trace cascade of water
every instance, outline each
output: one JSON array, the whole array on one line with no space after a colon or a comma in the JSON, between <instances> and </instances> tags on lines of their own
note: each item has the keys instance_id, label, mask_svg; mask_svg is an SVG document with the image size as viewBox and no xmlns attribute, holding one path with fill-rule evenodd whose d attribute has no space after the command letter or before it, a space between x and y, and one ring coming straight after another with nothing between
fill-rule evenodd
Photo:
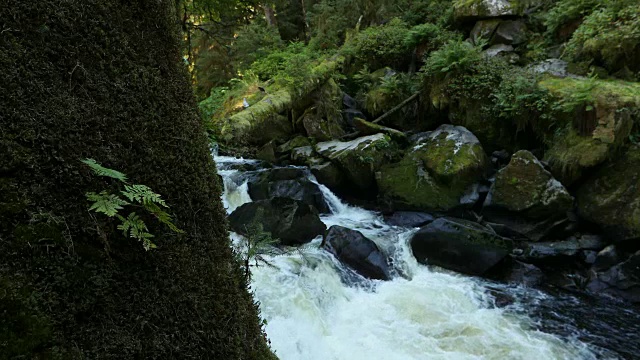
<instances>
[{"instance_id":1,"label":"cascade of water","mask_svg":"<svg viewBox=\"0 0 640 360\"><path fill-rule=\"evenodd\" d=\"M361 278L349 282L357 275L319 247L321 239L317 238L298 252L268 258L271 265L252 268L252 288L267 322L266 331L278 356L282 359L355 359L390 359L595 359L596 355L586 344L535 330L534 322L523 312L510 312L494 307L485 281L419 265L413 256L408 241L415 230L386 225L379 214L345 204L324 186L319 185L332 213L321 218L327 226L341 225L361 232L379 245L392 259L399 276L390 281L374 281ZM250 200L245 181L238 185L231 179L235 170L219 171L225 180L224 204L229 211ZM246 160L215 158L221 168L227 164Z\"/></svg>"}]
</instances>

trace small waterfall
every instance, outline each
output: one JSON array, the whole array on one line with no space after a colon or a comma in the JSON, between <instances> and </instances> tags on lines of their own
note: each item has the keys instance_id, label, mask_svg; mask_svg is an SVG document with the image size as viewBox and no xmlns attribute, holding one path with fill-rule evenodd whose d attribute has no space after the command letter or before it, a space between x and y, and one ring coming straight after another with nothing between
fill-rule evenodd
<instances>
[{"instance_id":1,"label":"small waterfall","mask_svg":"<svg viewBox=\"0 0 640 360\"><path fill-rule=\"evenodd\" d=\"M391 257L398 276L390 281L374 281L361 278L319 247L321 239L317 238L298 251L268 258L271 266L253 267L251 288L260 304L262 315L267 322L266 331L277 356L284 360L367 360L378 359L393 360L434 359L598 359L592 347L574 338L561 337L538 331L536 322L528 317L523 304L516 312L495 307L489 290L497 285L486 281L420 265L413 257L408 242L415 230L387 225L379 214L345 204L326 187L319 185L332 212L321 217L326 226L339 225L359 231L374 241ZM247 183L236 170L223 170L248 160L216 157L225 184L223 200L229 212L251 200L247 192ZM535 290L527 289L528 296L544 296ZM232 234L236 243L240 235Z\"/></svg>"}]
</instances>

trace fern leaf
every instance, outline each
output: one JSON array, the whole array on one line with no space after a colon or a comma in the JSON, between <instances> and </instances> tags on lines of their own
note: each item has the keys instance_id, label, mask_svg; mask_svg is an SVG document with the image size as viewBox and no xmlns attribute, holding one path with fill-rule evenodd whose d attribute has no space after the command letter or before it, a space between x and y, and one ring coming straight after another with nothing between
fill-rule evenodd
<instances>
[{"instance_id":1,"label":"fern leaf","mask_svg":"<svg viewBox=\"0 0 640 360\"><path fill-rule=\"evenodd\" d=\"M157 204L164 207L168 207L160 195L152 191L148 186L140 184L136 184L132 185L125 185L125 190L120 192L125 196L131 201L135 201L144 205L151 204Z\"/></svg>"},{"instance_id":2,"label":"fern leaf","mask_svg":"<svg viewBox=\"0 0 640 360\"><path fill-rule=\"evenodd\" d=\"M118 229L123 231L124 235L138 240L142 242L145 250L149 250L157 246L149 240L155 236L148 232L148 228L142 219L134 212L131 212L126 219L124 219L122 224L117 227Z\"/></svg>"},{"instance_id":3,"label":"fern leaf","mask_svg":"<svg viewBox=\"0 0 640 360\"><path fill-rule=\"evenodd\" d=\"M113 178L125 183L127 182L127 177L125 174L115 170L104 167L98 163L93 159L85 159L80 161L82 162L90 167L96 175L101 176Z\"/></svg>"},{"instance_id":4,"label":"fern leaf","mask_svg":"<svg viewBox=\"0 0 640 360\"><path fill-rule=\"evenodd\" d=\"M102 191L102 192L98 194L91 192L85 194L87 198L90 202L93 202L89 209L94 211L98 213L103 213L110 217L117 215L118 211L122 209L124 205L130 204L116 195L111 194L106 191Z\"/></svg>"},{"instance_id":5,"label":"fern leaf","mask_svg":"<svg viewBox=\"0 0 640 360\"><path fill-rule=\"evenodd\" d=\"M160 222L166 225L173 231L177 233L184 233L184 231L180 229L173 223L170 215L155 204L153 203L147 203L149 204L144 204L144 208L154 215Z\"/></svg>"}]
</instances>

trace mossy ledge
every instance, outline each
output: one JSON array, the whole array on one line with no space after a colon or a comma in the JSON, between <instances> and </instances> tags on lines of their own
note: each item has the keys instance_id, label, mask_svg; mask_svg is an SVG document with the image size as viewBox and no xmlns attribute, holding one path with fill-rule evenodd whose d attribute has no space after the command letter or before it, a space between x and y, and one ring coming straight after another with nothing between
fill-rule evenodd
<instances>
[{"instance_id":1,"label":"mossy ledge","mask_svg":"<svg viewBox=\"0 0 640 360\"><path fill-rule=\"evenodd\" d=\"M0 150L0 269L0 358L61 359L153 359L162 358L275 359L265 342L256 304L247 290L247 284L231 250L217 176L179 51L173 1L141 0L126 2L115 0L21 0L0 6L0 94ZM167 199L178 226L187 232L179 238L154 227L158 249L146 253L140 244L122 237L113 225L90 215L84 193L109 188L109 182L91 175L78 159L93 157L106 166L126 172L132 180L148 185Z\"/></svg>"}]
</instances>

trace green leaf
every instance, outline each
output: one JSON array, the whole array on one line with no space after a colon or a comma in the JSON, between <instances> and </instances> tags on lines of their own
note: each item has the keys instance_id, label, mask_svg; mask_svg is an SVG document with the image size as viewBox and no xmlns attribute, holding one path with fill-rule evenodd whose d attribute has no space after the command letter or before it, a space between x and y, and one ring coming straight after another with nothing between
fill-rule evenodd
<instances>
[{"instance_id":1,"label":"green leaf","mask_svg":"<svg viewBox=\"0 0 640 360\"><path fill-rule=\"evenodd\" d=\"M88 200L93 203L88 210L92 210L98 213L103 213L110 217L117 215L118 211L122 209L124 205L130 204L116 195L111 194L106 191L102 191L102 192L98 194L91 192L85 194Z\"/></svg>"},{"instance_id":2,"label":"green leaf","mask_svg":"<svg viewBox=\"0 0 640 360\"><path fill-rule=\"evenodd\" d=\"M125 196L131 201L135 201L144 205L151 204L157 204L164 207L168 207L160 195L152 191L148 186L139 184L133 185L125 185L125 190L120 192Z\"/></svg>"},{"instance_id":3,"label":"green leaf","mask_svg":"<svg viewBox=\"0 0 640 360\"><path fill-rule=\"evenodd\" d=\"M80 161L89 166L93 171L96 175L101 176L113 178L125 183L127 182L127 178L125 174L115 170L104 167L98 163L93 159L85 159Z\"/></svg>"},{"instance_id":4,"label":"green leaf","mask_svg":"<svg viewBox=\"0 0 640 360\"><path fill-rule=\"evenodd\" d=\"M177 233L184 233L184 231L180 229L173 223L170 215L166 212L153 203L148 203L143 205L145 209L152 213L160 222L166 225L173 231Z\"/></svg>"}]
</instances>

